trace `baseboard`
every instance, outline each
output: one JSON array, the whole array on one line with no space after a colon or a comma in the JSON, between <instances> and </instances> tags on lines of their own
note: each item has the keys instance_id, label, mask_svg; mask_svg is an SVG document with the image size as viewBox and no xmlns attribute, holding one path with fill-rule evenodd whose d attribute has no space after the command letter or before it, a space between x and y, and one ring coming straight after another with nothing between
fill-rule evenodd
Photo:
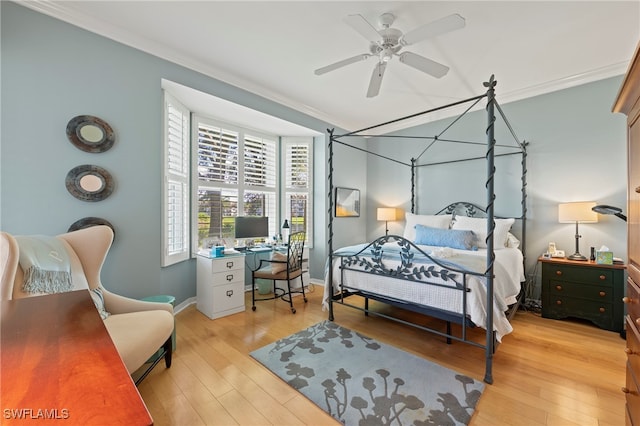
<instances>
[{"instance_id":1,"label":"baseboard","mask_svg":"<svg viewBox=\"0 0 640 426\"><path fill-rule=\"evenodd\" d=\"M189 306L196 303L197 300L195 296L190 298L189 298L184 301L176 306L174 308L174 314L176 314L187 308Z\"/></svg>"}]
</instances>

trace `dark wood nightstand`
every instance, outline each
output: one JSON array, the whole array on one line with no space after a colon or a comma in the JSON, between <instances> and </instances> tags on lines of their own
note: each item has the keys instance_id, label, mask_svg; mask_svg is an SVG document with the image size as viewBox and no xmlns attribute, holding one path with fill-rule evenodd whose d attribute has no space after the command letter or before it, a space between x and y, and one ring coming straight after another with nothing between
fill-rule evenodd
<instances>
[{"instance_id":1,"label":"dark wood nightstand","mask_svg":"<svg viewBox=\"0 0 640 426\"><path fill-rule=\"evenodd\" d=\"M608 330L620 332L623 327L624 304L622 300L625 293L625 285L624 272L627 266L623 264L604 265L589 261L574 261L563 258L547 258L541 257L537 259L542 263L542 314L543 318L560 319L572 317L589 320L599 327Z\"/></svg>"}]
</instances>

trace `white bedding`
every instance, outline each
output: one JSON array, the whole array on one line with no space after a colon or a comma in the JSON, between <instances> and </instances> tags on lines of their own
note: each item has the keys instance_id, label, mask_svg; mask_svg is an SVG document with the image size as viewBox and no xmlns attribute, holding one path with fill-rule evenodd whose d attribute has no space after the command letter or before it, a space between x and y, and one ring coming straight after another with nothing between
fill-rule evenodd
<instances>
[{"instance_id":1,"label":"white bedding","mask_svg":"<svg viewBox=\"0 0 640 426\"><path fill-rule=\"evenodd\" d=\"M397 299L458 313L462 313L462 292L428 284L346 270L344 274L344 285ZM493 325L497 340L501 341L503 336L511 332L512 328L504 313L509 305L515 302L524 278L523 257L521 251L516 248L503 248L495 251ZM478 326L485 328L486 322L486 295L484 277L468 275L468 287L471 291L467 293L467 313L472 321ZM486 248L474 251L451 249L444 251L437 247L425 246L417 246L426 253L443 255L442 260L455 262L457 258L473 256L486 267ZM333 293L338 293L341 274L339 257L334 257L333 268ZM331 290L328 281L328 274L326 272L323 308L328 308L328 300ZM386 268L401 264L398 260L384 261ZM430 278L429 281L447 284L452 284L437 278Z\"/></svg>"}]
</instances>

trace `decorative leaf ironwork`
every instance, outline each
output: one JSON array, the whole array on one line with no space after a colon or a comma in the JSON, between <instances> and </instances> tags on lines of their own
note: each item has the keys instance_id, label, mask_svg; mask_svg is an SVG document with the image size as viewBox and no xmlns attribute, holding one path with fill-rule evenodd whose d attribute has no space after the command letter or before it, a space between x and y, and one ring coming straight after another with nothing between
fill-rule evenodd
<instances>
[{"instance_id":1,"label":"decorative leaf ironwork","mask_svg":"<svg viewBox=\"0 0 640 426\"><path fill-rule=\"evenodd\" d=\"M445 282L450 282L459 288L463 287L457 278L461 274L449 270L436 264L414 264L415 253L423 254L426 258L433 260L429 255L425 253L419 248L409 241L399 236L392 235L388 235L379 238L372 242L367 248L356 254L342 257L342 266L348 268L359 268L368 273L413 281L423 281L434 278L438 278ZM399 254L400 264L392 267L388 267L383 263L384 255L384 245L389 242L395 242L399 248Z\"/></svg>"}]
</instances>

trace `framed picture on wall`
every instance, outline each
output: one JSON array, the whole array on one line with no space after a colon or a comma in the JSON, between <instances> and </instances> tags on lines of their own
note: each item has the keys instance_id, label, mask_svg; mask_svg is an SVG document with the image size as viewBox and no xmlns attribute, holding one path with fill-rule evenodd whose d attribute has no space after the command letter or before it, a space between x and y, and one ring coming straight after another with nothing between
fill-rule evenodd
<instances>
[{"instance_id":1,"label":"framed picture on wall","mask_svg":"<svg viewBox=\"0 0 640 426\"><path fill-rule=\"evenodd\" d=\"M336 187L335 192L335 217L360 217L360 191L356 189Z\"/></svg>"}]
</instances>

